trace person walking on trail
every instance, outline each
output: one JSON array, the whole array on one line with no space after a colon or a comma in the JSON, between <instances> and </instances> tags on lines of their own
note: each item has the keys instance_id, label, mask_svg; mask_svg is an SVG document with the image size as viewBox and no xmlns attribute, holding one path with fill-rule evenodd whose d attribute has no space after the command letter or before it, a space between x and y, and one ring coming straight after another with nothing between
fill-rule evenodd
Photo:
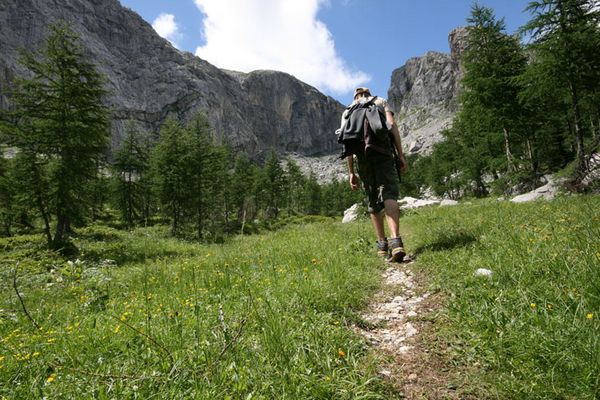
<instances>
[{"instance_id":1,"label":"person walking on trail","mask_svg":"<svg viewBox=\"0 0 600 400\"><path fill-rule=\"evenodd\" d=\"M377 253L391 262L401 262L406 254L399 230L399 208L397 200L399 195L398 179L401 173L406 172L408 167L402 149L399 131L386 100L372 95L367 87L358 87L354 93L354 100L342 113L340 130L336 131L339 143L343 144L342 158L346 158L349 175L349 182L352 190L359 189L359 176L367 197L369 214L377 239ZM386 238L382 211L384 211L390 238ZM355 173L355 158L358 167Z\"/></svg>"}]
</instances>

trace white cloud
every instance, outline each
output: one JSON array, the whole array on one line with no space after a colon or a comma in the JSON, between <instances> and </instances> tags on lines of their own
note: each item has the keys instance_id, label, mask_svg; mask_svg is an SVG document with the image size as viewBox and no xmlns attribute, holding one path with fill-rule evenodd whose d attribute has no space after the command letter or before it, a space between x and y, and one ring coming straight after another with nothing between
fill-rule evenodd
<instances>
[{"instance_id":1,"label":"white cloud","mask_svg":"<svg viewBox=\"0 0 600 400\"><path fill-rule=\"evenodd\" d=\"M178 48L178 42L181 37L177 23L175 21L175 17L171 14L162 13L153 21L152 26L157 33L162 37L170 41L172 45Z\"/></svg>"},{"instance_id":2,"label":"white cloud","mask_svg":"<svg viewBox=\"0 0 600 400\"><path fill-rule=\"evenodd\" d=\"M196 49L196 55L221 68L236 70L244 72L260 69L269 69L287 72L323 91L330 91L340 95L346 93L370 80L366 73L352 70L336 52L333 37L325 25L316 18L319 7L327 4L327 0L193 0L205 16L202 28L206 44Z\"/></svg>"}]
</instances>

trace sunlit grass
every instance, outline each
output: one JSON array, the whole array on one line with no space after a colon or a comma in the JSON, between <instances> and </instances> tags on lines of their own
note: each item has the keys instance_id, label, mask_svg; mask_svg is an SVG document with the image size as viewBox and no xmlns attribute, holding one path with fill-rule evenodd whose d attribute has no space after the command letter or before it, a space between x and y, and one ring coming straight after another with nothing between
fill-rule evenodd
<instances>
[{"instance_id":1,"label":"sunlit grass","mask_svg":"<svg viewBox=\"0 0 600 400\"><path fill-rule=\"evenodd\" d=\"M162 227L124 232L96 225L79 231L74 243L81 253L69 261L43 249L43 237L32 236L1 239L0 300L0 398L86 398L377 399L402 398L376 374L377 366L366 344L350 327L361 320L358 312L379 287L381 263L374 254L371 229L367 221L345 225L332 220L287 227L265 234L232 238L222 245L202 245L170 238ZM600 240L600 199L596 197L570 197L523 205L484 199L451 207L418 209L402 217L401 224L407 250L417 254L416 268L424 272L429 290L441 292L444 304L429 320L435 321L435 334L451 347L430 354L446 354L450 369L471 373L459 382L446 382L479 398L592 399L600 397ZM494 271L491 277L474 276L479 267ZM12 285L17 260L16 281L23 306Z\"/></svg>"},{"instance_id":2,"label":"sunlit grass","mask_svg":"<svg viewBox=\"0 0 600 400\"><path fill-rule=\"evenodd\" d=\"M478 366L481 374L470 378L471 383L480 389L483 395L495 398L593 399L600 397L600 325L598 318L600 311L600 197L568 197L549 202L518 204L488 200L454 208L422 210L404 220L413 230L419 265L429 276L432 289L443 291L447 300L445 311L448 324L441 325L438 333L447 337L452 346L453 362L459 365ZM479 268L493 270L492 278L478 277L473 274Z\"/></svg>"},{"instance_id":3,"label":"sunlit grass","mask_svg":"<svg viewBox=\"0 0 600 400\"><path fill-rule=\"evenodd\" d=\"M80 232L75 242L81 252L79 260L65 261L49 254L44 260L21 248L36 248L33 238L20 242L8 238L4 244L7 254L22 257L17 283L26 306L39 329L24 314L9 279L3 284L0 307L0 381L8 383L0 386L0 395L9 398L189 398L347 398L386 398L391 394L377 376L375 366L368 358L366 345L348 326L378 284L380 263L373 255L366 224L345 225L329 222L293 227L267 234L235 238L223 245L204 246L167 238L161 230L148 229L127 233L103 227L86 228ZM14 270L13 262L2 263L3 278L10 278Z\"/></svg>"}]
</instances>

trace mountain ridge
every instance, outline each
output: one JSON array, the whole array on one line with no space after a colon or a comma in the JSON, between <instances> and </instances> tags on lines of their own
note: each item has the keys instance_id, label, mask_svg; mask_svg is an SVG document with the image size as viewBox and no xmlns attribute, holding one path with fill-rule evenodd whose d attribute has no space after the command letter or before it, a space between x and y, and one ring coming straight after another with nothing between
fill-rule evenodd
<instances>
[{"instance_id":1,"label":"mountain ridge","mask_svg":"<svg viewBox=\"0 0 600 400\"><path fill-rule=\"evenodd\" d=\"M115 0L4 0L0 6L0 37L3 53L0 63L0 107L6 108L10 102L6 93L15 77L27 73L17 62L19 49L37 50L46 36L48 25L63 20L68 22L79 36L86 55L92 59L101 73L107 77L107 103L113 110L113 148L118 147L127 121L134 120L145 130L155 132L169 116L174 116L184 123L198 112L206 112L216 136L223 138L236 150L242 150L254 157L273 148L282 153L297 152L304 155L326 154L338 151L334 133L344 106L332 98L288 74L276 71L256 71L245 74L222 70L190 53L177 50L166 40L157 35L153 28L136 13Z\"/></svg>"},{"instance_id":2,"label":"mountain ridge","mask_svg":"<svg viewBox=\"0 0 600 400\"><path fill-rule=\"evenodd\" d=\"M466 28L459 27L450 32L448 38L450 53L431 51L426 52L423 56L410 58L405 64L392 72L390 87L388 91L388 101L395 115L405 147L409 154L427 154L432 150L432 146L443 139L441 132L451 126L453 118L458 109L458 97L463 70L460 65L460 59L464 51L468 32Z\"/></svg>"}]
</instances>

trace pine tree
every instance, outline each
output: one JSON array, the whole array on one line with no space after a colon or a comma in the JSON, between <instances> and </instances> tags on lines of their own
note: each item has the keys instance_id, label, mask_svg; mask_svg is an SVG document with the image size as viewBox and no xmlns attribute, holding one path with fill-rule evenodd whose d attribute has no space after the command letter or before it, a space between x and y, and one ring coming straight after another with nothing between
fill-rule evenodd
<instances>
[{"instance_id":1,"label":"pine tree","mask_svg":"<svg viewBox=\"0 0 600 400\"><path fill-rule=\"evenodd\" d=\"M207 228L207 221L213 225L213 234L216 228L221 229L219 219L224 219L226 212L225 183L228 177L227 172L229 155L226 147L216 142L206 114L200 113L195 116L187 126L187 130L191 140L190 145L190 169L193 209L196 230L198 239L202 239L203 233Z\"/></svg>"},{"instance_id":2,"label":"pine tree","mask_svg":"<svg viewBox=\"0 0 600 400\"><path fill-rule=\"evenodd\" d=\"M50 174L44 159L29 151L20 150L11 161L11 170L15 205L20 212L21 216L21 220L28 221L28 215L36 216L42 219L43 225L43 230L48 243L52 243L51 221L50 206L52 202L52 196Z\"/></svg>"},{"instance_id":3,"label":"pine tree","mask_svg":"<svg viewBox=\"0 0 600 400\"><path fill-rule=\"evenodd\" d=\"M202 239L205 231L213 235L223 229L226 209L225 188L228 177L228 167L229 153L226 147L216 142L211 133L211 129L205 114L197 114L185 128L171 117L161 127L159 140L151 155L151 162L154 188L164 213L171 219L171 231L173 235L179 234L185 226L193 224L198 239Z\"/></svg>"},{"instance_id":4,"label":"pine tree","mask_svg":"<svg viewBox=\"0 0 600 400\"><path fill-rule=\"evenodd\" d=\"M286 198L285 187L285 174L279 162L278 154L273 150L271 150L265 163L261 171L258 184L259 197L267 218L276 218L279 214L281 200Z\"/></svg>"},{"instance_id":5,"label":"pine tree","mask_svg":"<svg viewBox=\"0 0 600 400\"><path fill-rule=\"evenodd\" d=\"M149 212L149 201L150 193L148 181L149 166L149 146L144 134L140 132L135 123L131 122L126 126L125 135L120 148L116 151L112 167L115 192L118 207L124 220L128 227L132 227L136 221L142 220L147 221Z\"/></svg>"},{"instance_id":6,"label":"pine tree","mask_svg":"<svg viewBox=\"0 0 600 400\"><path fill-rule=\"evenodd\" d=\"M3 154L3 150L0 146L0 223L2 226L4 235L9 236L11 235L11 229L14 223L15 203L14 180L10 168L9 160L5 159Z\"/></svg>"},{"instance_id":7,"label":"pine tree","mask_svg":"<svg viewBox=\"0 0 600 400\"><path fill-rule=\"evenodd\" d=\"M258 169L256 165L249 160L248 156L244 153L239 153L236 157L234 163L233 172L229 180L229 184L227 187L227 196L232 209L235 210L237 222L241 225L241 232L244 233L244 227L247 221L251 221L255 219L257 212L256 196L255 196L258 177Z\"/></svg>"},{"instance_id":8,"label":"pine tree","mask_svg":"<svg viewBox=\"0 0 600 400\"><path fill-rule=\"evenodd\" d=\"M175 119L169 117L161 127L159 140L152 151L150 159L153 181L153 187L164 214L170 218L172 235L178 235L185 221L186 214L192 208L193 204L191 199L193 191L191 183L192 179L190 171L193 164L192 153L189 145L192 139L188 131L181 126Z\"/></svg>"},{"instance_id":9,"label":"pine tree","mask_svg":"<svg viewBox=\"0 0 600 400\"><path fill-rule=\"evenodd\" d=\"M303 211L307 214L318 215L321 211L321 206L322 194L321 187L318 182L316 176L312 170L311 170L303 188L304 193L303 197L304 199L303 204L304 202L305 207Z\"/></svg>"},{"instance_id":10,"label":"pine tree","mask_svg":"<svg viewBox=\"0 0 600 400\"><path fill-rule=\"evenodd\" d=\"M593 121L598 121L599 115L598 105L600 85L600 18L596 0L540 0L530 2L527 9L533 14L533 18L521 29L525 32L531 33L532 42L528 49L532 52L532 74L538 74L535 79L529 79L529 83L537 83L544 86L553 85L556 89L554 93L564 93L557 99L548 99L548 102L563 101L565 108L564 113L567 129L572 133L576 157L577 182L587 170L585 139L591 137Z\"/></svg>"},{"instance_id":11,"label":"pine tree","mask_svg":"<svg viewBox=\"0 0 600 400\"><path fill-rule=\"evenodd\" d=\"M475 193L485 194L486 190L481 178L484 173L494 174L517 171L518 164L514 154L519 143L518 137L524 133L518 131L522 125L521 107L518 100L518 87L515 80L525 68L526 60L517 38L506 34L504 19L497 20L490 8L474 5L468 20L470 24L466 50L462 62L465 72L462 82L463 91L460 98L461 110L457 118L460 128L453 131L461 133L465 151L472 154L470 165L465 166L476 183Z\"/></svg>"},{"instance_id":12,"label":"pine tree","mask_svg":"<svg viewBox=\"0 0 600 400\"><path fill-rule=\"evenodd\" d=\"M286 188L284 192L286 193L285 203L285 207L287 210L289 215L293 215L299 213L302 208L302 194L306 181L306 179L302 173L297 163L288 156L285 163L285 182Z\"/></svg>"},{"instance_id":13,"label":"pine tree","mask_svg":"<svg viewBox=\"0 0 600 400\"><path fill-rule=\"evenodd\" d=\"M21 62L33 75L29 78L18 79L12 98L14 109L10 114L11 126L6 133L11 144L19 148L30 163L32 184L42 186L41 176L47 174L49 185L49 202L45 204L41 199L47 195L37 193L31 201L37 204L45 222L45 231L50 245L59 246L66 238L72 221L82 218L86 211L87 194L85 188L88 181L96 176L96 169L98 161L105 151L110 135L107 109L102 102L104 94L103 79L92 64L86 61L86 56L78 43L78 38L66 24L60 23L50 27L50 33L41 52L42 57L38 60L33 54L24 54ZM50 231L49 223L50 215L54 216L56 226L54 236Z\"/></svg>"}]
</instances>

